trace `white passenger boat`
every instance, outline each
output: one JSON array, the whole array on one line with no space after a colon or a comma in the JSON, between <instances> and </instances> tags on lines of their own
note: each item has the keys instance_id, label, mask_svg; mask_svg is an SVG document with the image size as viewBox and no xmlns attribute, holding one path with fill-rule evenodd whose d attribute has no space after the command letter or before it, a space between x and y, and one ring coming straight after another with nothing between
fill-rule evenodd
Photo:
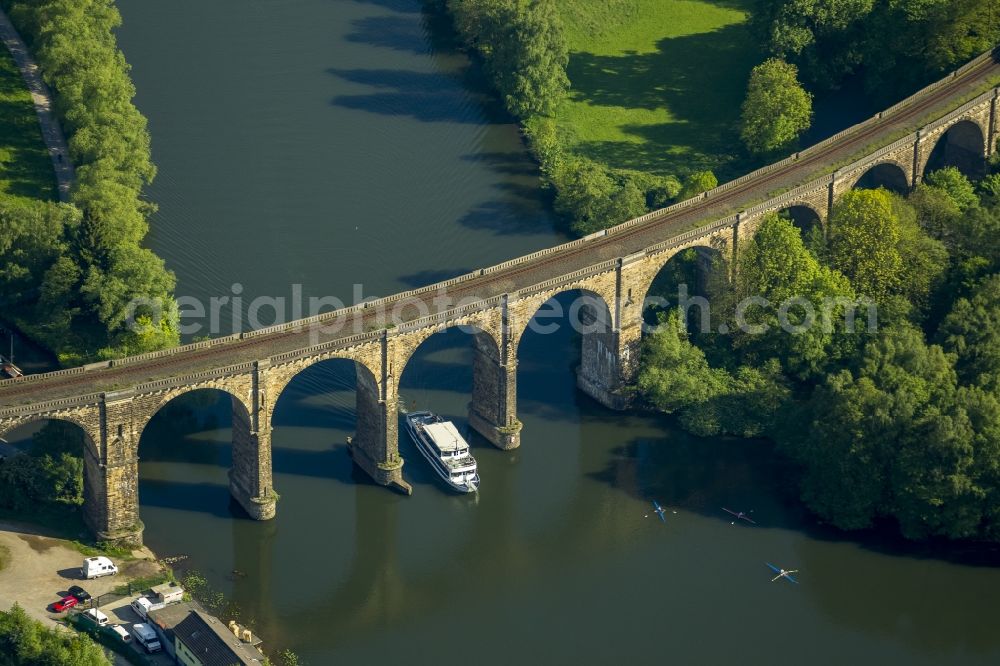
<instances>
[{"instance_id":1,"label":"white passenger boat","mask_svg":"<svg viewBox=\"0 0 1000 666\"><path fill-rule=\"evenodd\" d=\"M467 493L477 491L480 480L475 459L470 453L468 444L452 423L430 412L423 411L406 414L406 426L417 447L430 463L436 473L451 487L460 492Z\"/></svg>"}]
</instances>

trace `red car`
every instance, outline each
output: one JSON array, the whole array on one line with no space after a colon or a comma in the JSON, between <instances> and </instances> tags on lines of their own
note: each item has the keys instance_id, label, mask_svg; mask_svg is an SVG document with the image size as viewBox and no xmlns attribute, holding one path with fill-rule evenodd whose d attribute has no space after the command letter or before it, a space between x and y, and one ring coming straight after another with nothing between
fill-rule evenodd
<instances>
[{"instance_id":1,"label":"red car","mask_svg":"<svg viewBox=\"0 0 1000 666\"><path fill-rule=\"evenodd\" d=\"M73 596L66 596L52 606L54 612L63 612L77 605L79 602L77 598Z\"/></svg>"}]
</instances>

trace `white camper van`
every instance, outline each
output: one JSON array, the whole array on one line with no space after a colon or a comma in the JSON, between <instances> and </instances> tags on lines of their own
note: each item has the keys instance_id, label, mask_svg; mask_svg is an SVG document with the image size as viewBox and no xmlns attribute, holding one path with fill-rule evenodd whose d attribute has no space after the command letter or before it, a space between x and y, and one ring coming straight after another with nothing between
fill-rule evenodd
<instances>
[{"instance_id":1,"label":"white camper van","mask_svg":"<svg viewBox=\"0 0 1000 666\"><path fill-rule=\"evenodd\" d=\"M143 620L147 620L149 611L158 610L166 605L162 603L152 603L148 597L139 597L131 602L130 606Z\"/></svg>"},{"instance_id":2,"label":"white camper van","mask_svg":"<svg viewBox=\"0 0 1000 666\"><path fill-rule=\"evenodd\" d=\"M81 568L81 576L86 579L92 579L109 575L116 575L118 572L118 568L109 558L102 556L90 557L83 560L83 564Z\"/></svg>"},{"instance_id":3,"label":"white camper van","mask_svg":"<svg viewBox=\"0 0 1000 666\"><path fill-rule=\"evenodd\" d=\"M84 617L97 625L101 627L108 625L110 619L104 613L97 609L92 608L83 613L83 617Z\"/></svg>"},{"instance_id":4,"label":"white camper van","mask_svg":"<svg viewBox=\"0 0 1000 666\"><path fill-rule=\"evenodd\" d=\"M132 624L132 632L138 643L142 645L148 653L159 652L162 648L157 633L150 625L142 623Z\"/></svg>"}]
</instances>

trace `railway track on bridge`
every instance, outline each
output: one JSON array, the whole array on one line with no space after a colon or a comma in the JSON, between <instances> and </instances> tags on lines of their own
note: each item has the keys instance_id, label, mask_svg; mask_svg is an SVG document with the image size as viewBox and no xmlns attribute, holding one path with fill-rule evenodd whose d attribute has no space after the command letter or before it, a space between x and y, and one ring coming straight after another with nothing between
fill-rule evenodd
<instances>
[{"instance_id":1,"label":"railway track on bridge","mask_svg":"<svg viewBox=\"0 0 1000 666\"><path fill-rule=\"evenodd\" d=\"M820 171L852 156L884 137L909 128L952 99L959 98L982 86L988 78L1000 75L997 52L888 114L847 131L843 138L821 150L803 151L801 158L783 167L772 169L710 196L701 203L677 210L668 209L641 223L610 229L606 235L583 243L569 243L535 260L488 272L449 285L444 292L453 299L485 299L522 289L616 258L628 256L687 231L698 221L709 223L739 209L764 194L803 183ZM300 330L283 330L258 336L236 339L219 345L186 350L138 362L68 375L55 374L29 381L0 382L0 408L34 400L53 400L85 392L100 392L207 369L223 367L347 338L359 329L368 330L377 323L378 312L373 309L348 310L345 315L358 322L351 331L312 341L315 332L307 324ZM431 302L441 292L429 290L408 296L430 308Z\"/></svg>"}]
</instances>

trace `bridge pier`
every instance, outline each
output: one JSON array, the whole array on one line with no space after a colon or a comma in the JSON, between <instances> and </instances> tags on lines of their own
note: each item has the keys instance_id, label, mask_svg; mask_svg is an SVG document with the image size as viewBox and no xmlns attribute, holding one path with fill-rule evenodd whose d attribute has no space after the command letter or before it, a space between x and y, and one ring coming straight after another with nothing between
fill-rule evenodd
<instances>
[{"instance_id":1,"label":"bridge pier","mask_svg":"<svg viewBox=\"0 0 1000 666\"><path fill-rule=\"evenodd\" d=\"M251 417L243 403L234 396L232 400L232 467L229 474L230 488L231 495L253 520L269 520L275 516L278 496L273 487L271 440L271 432L265 419Z\"/></svg>"},{"instance_id":2,"label":"bridge pier","mask_svg":"<svg viewBox=\"0 0 1000 666\"><path fill-rule=\"evenodd\" d=\"M135 458L115 464L105 465L88 449L84 455L84 498L83 513L84 521L98 542L105 542L126 546L141 546L144 527L139 517L138 498L138 462Z\"/></svg>"},{"instance_id":3,"label":"bridge pier","mask_svg":"<svg viewBox=\"0 0 1000 666\"><path fill-rule=\"evenodd\" d=\"M95 448L87 447L84 457L85 492L84 519L96 540L127 546L139 546L142 542L143 525L139 517L138 474L138 435L135 426L134 402L130 394L105 394L100 402L79 412L77 418L95 444Z\"/></svg>"},{"instance_id":4,"label":"bridge pier","mask_svg":"<svg viewBox=\"0 0 1000 666\"><path fill-rule=\"evenodd\" d=\"M475 334L472 399L469 411L469 423L472 428L501 450L510 450L520 447L521 422L517 419L517 371L516 362L502 363L500 350L486 333Z\"/></svg>"},{"instance_id":5,"label":"bridge pier","mask_svg":"<svg viewBox=\"0 0 1000 666\"><path fill-rule=\"evenodd\" d=\"M630 406L633 397L629 387L634 374L642 330L641 322L631 321L623 328L615 329L609 319L607 309L595 299L594 303L585 305L581 310L580 321L582 328L582 347L581 364L577 371L577 385L580 390L609 409L624 410Z\"/></svg>"},{"instance_id":6,"label":"bridge pier","mask_svg":"<svg viewBox=\"0 0 1000 666\"><path fill-rule=\"evenodd\" d=\"M384 396L370 371L357 364L357 405L356 409L357 431L349 446L350 453L355 463L377 483L395 489L408 495L412 493L412 488L402 477L403 460L398 451L398 397L388 381L381 382L386 389Z\"/></svg>"}]
</instances>

